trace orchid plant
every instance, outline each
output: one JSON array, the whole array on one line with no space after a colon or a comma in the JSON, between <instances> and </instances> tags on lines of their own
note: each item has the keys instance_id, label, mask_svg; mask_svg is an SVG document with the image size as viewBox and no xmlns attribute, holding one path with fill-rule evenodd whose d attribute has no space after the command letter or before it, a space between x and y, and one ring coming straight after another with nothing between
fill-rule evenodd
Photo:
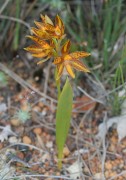
<instances>
[{"instance_id":1,"label":"orchid plant","mask_svg":"<svg viewBox=\"0 0 126 180\"><path fill-rule=\"evenodd\" d=\"M42 63L48 60L52 60L53 58L53 64L55 65L56 69L55 78L58 91L58 103L56 115L56 140L58 151L58 160L59 158L58 165L60 169L62 167L63 149L65 144L69 129L70 125L70 121L72 112L73 98L73 94L71 85L69 81L69 78L67 76L65 84L62 90L61 91L60 84L60 80L64 70L66 69L66 70L68 74L71 78L75 78L75 74L73 70L74 69L80 71L87 72L85 73L90 72L88 68L80 61L80 58L84 58L90 55L91 54L83 51L79 51L70 53L70 48L71 44L70 40L66 39L65 29L64 24L61 18L57 15L55 18L55 22L53 24L53 22L46 14L45 16L41 15L41 18L42 22L39 22L35 21L36 28L32 27L31 31L33 35L27 37L31 39L34 43L34 44L24 49L29 52L32 53L32 56L38 58L43 58L36 63L38 64Z\"/></svg>"}]
</instances>

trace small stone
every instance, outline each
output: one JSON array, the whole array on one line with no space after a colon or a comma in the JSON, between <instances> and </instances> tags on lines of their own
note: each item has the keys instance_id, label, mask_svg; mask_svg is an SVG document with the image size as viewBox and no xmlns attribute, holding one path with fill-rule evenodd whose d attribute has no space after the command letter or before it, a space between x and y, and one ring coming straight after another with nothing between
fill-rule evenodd
<instances>
[{"instance_id":1,"label":"small stone","mask_svg":"<svg viewBox=\"0 0 126 180\"><path fill-rule=\"evenodd\" d=\"M120 170L121 169L125 166L124 165L122 162L119 166Z\"/></svg>"},{"instance_id":2,"label":"small stone","mask_svg":"<svg viewBox=\"0 0 126 180\"><path fill-rule=\"evenodd\" d=\"M126 149L123 149L122 152L125 153L126 153Z\"/></svg>"},{"instance_id":3,"label":"small stone","mask_svg":"<svg viewBox=\"0 0 126 180\"><path fill-rule=\"evenodd\" d=\"M42 133L42 129L38 127L39 128L35 128L33 131L35 134L40 135Z\"/></svg>"},{"instance_id":4,"label":"small stone","mask_svg":"<svg viewBox=\"0 0 126 180\"><path fill-rule=\"evenodd\" d=\"M4 148L3 147L3 143L0 142L0 149Z\"/></svg>"},{"instance_id":5,"label":"small stone","mask_svg":"<svg viewBox=\"0 0 126 180\"><path fill-rule=\"evenodd\" d=\"M38 103L39 107L43 108L44 106L43 102L40 102Z\"/></svg>"},{"instance_id":6,"label":"small stone","mask_svg":"<svg viewBox=\"0 0 126 180\"><path fill-rule=\"evenodd\" d=\"M24 103L21 107L21 110L25 111L29 111L30 109L30 107L28 103Z\"/></svg>"},{"instance_id":7,"label":"small stone","mask_svg":"<svg viewBox=\"0 0 126 180\"><path fill-rule=\"evenodd\" d=\"M22 140L23 140L23 143L27 144L31 144L32 141L31 140L28 136L24 136Z\"/></svg>"},{"instance_id":8,"label":"small stone","mask_svg":"<svg viewBox=\"0 0 126 180\"><path fill-rule=\"evenodd\" d=\"M46 144L47 149L48 148L52 148L53 146L53 142L52 141L48 141Z\"/></svg>"},{"instance_id":9,"label":"small stone","mask_svg":"<svg viewBox=\"0 0 126 180\"><path fill-rule=\"evenodd\" d=\"M30 168L34 171L37 171L39 169L39 165L34 165Z\"/></svg>"},{"instance_id":10,"label":"small stone","mask_svg":"<svg viewBox=\"0 0 126 180\"><path fill-rule=\"evenodd\" d=\"M47 153L45 153L41 158L42 162L45 163L45 161L50 161L50 155Z\"/></svg>"},{"instance_id":11,"label":"small stone","mask_svg":"<svg viewBox=\"0 0 126 180\"><path fill-rule=\"evenodd\" d=\"M111 141L113 142L111 143L117 144L118 140L116 136L112 136Z\"/></svg>"},{"instance_id":12,"label":"small stone","mask_svg":"<svg viewBox=\"0 0 126 180\"><path fill-rule=\"evenodd\" d=\"M110 177L113 177L117 175L116 171L114 171L110 173Z\"/></svg>"},{"instance_id":13,"label":"small stone","mask_svg":"<svg viewBox=\"0 0 126 180\"><path fill-rule=\"evenodd\" d=\"M94 175L94 178L98 179L96 180L101 180L102 178L102 173L97 173Z\"/></svg>"},{"instance_id":14,"label":"small stone","mask_svg":"<svg viewBox=\"0 0 126 180\"><path fill-rule=\"evenodd\" d=\"M89 173L89 169L86 167L84 167L83 171L84 169L84 173Z\"/></svg>"},{"instance_id":15,"label":"small stone","mask_svg":"<svg viewBox=\"0 0 126 180\"><path fill-rule=\"evenodd\" d=\"M47 112L46 108L44 108L41 113L42 116L44 116L48 113Z\"/></svg>"},{"instance_id":16,"label":"small stone","mask_svg":"<svg viewBox=\"0 0 126 180\"><path fill-rule=\"evenodd\" d=\"M63 154L66 158L70 153L70 152L68 148L69 147L64 147L63 152Z\"/></svg>"},{"instance_id":17,"label":"small stone","mask_svg":"<svg viewBox=\"0 0 126 180\"><path fill-rule=\"evenodd\" d=\"M114 152L115 150L115 145L111 144L108 150Z\"/></svg>"},{"instance_id":18,"label":"small stone","mask_svg":"<svg viewBox=\"0 0 126 180\"><path fill-rule=\"evenodd\" d=\"M18 140L17 137L13 136L8 139L8 140L10 144L17 143L19 142L19 138Z\"/></svg>"},{"instance_id":19,"label":"small stone","mask_svg":"<svg viewBox=\"0 0 126 180\"><path fill-rule=\"evenodd\" d=\"M20 159L24 159L24 156L23 152L18 152L17 155Z\"/></svg>"},{"instance_id":20,"label":"small stone","mask_svg":"<svg viewBox=\"0 0 126 180\"><path fill-rule=\"evenodd\" d=\"M41 108L38 106L34 106L33 109L35 112L41 112Z\"/></svg>"},{"instance_id":21,"label":"small stone","mask_svg":"<svg viewBox=\"0 0 126 180\"><path fill-rule=\"evenodd\" d=\"M12 125L16 127L20 125L21 124L20 120L16 119L12 119L10 120L11 124Z\"/></svg>"},{"instance_id":22,"label":"small stone","mask_svg":"<svg viewBox=\"0 0 126 180\"><path fill-rule=\"evenodd\" d=\"M109 178L110 172L109 171L105 171L105 177L108 178Z\"/></svg>"},{"instance_id":23,"label":"small stone","mask_svg":"<svg viewBox=\"0 0 126 180\"><path fill-rule=\"evenodd\" d=\"M112 168L113 167L111 162L109 161L105 163L105 167L107 170L111 170Z\"/></svg>"}]
</instances>

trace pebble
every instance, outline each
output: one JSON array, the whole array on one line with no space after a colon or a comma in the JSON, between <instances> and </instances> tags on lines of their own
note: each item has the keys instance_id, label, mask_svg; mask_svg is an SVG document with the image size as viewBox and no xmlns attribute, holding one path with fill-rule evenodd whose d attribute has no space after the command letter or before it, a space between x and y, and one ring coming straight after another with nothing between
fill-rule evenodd
<instances>
[{"instance_id":1,"label":"pebble","mask_svg":"<svg viewBox=\"0 0 126 180\"><path fill-rule=\"evenodd\" d=\"M43 102L39 102L38 105L39 107L43 108L44 106Z\"/></svg>"},{"instance_id":2,"label":"pebble","mask_svg":"<svg viewBox=\"0 0 126 180\"><path fill-rule=\"evenodd\" d=\"M38 106L34 106L33 109L35 112L41 112L41 108Z\"/></svg>"},{"instance_id":3,"label":"pebble","mask_svg":"<svg viewBox=\"0 0 126 180\"><path fill-rule=\"evenodd\" d=\"M110 173L107 169L107 171L105 171L105 177L108 178L109 178Z\"/></svg>"},{"instance_id":4,"label":"pebble","mask_svg":"<svg viewBox=\"0 0 126 180\"><path fill-rule=\"evenodd\" d=\"M53 142L52 141L48 141L46 144L46 147L50 149L51 148L53 147Z\"/></svg>"},{"instance_id":5,"label":"pebble","mask_svg":"<svg viewBox=\"0 0 126 180\"><path fill-rule=\"evenodd\" d=\"M50 155L47 153L45 153L41 158L41 159L44 164L46 160L47 162L47 160L50 161Z\"/></svg>"},{"instance_id":6,"label":"pebble","mask_svg":"<svg viewBox=\"0 0 126 180\"><path fill-rule=\"evenodd\" d=\"M11 124L12 125L16 127L20 125L21 124L20 120L16 119L12 119L10 120Z\"/></svg>"},{"instance_id":7,"label":"pebble","mask_svg":"<svg viewBox=\"0 0 126 180\"><path fill-rule=\"evenodd\" d=\"M3 147L3 143L0 142L0 149L4 148Z\"/></svg>"},{"instance_id":8,"label":"pebble","mask_svg":"<svg viewBox=\"0 0 126 180\"><path fill-rule=\"evenodd\" d=\"M113 166L112 165L111 161L107 161L105 164L105 168L108 170L112 169Z\"/></svg>"},{"instance_id":9,"label":"pebble","mask_svg":"<svg viewBox=\"0 0 126 180\"><path fill-rule=\"evenodd\" d=\"M24 156L23 152L18 152L17 155L20 159L24 159Z\"/></svg>"},{"instance_id":10,"label":"pebble","mask_svg":"<svg viewBox=\"0 0 126 180\"><path fill-rule=\"evenodd\" d=\"M35 134L40 135L42 133L42 129L38 127L39 128L35 128L33 131Z\"/></svg>"},{"instance_id":11,"label":"pebble","mask_svg":"<svg viewBox=\"0 0 126 180\"><path fill-rule=\"evenodd\" d=\"M18 137L12 136L8 139L8 140L10 144L17 143L21 141L18 139L16 138Z\"/></svg>"},{"instance_id":12,"label":"pebble","mask_svg":"<svg viewBox=\"0 0 126 180\"><path fill-rule=\"evenodd\" d=\"M29 103L24 103L21 107L22 110L25 111L29 111L30 109L29 105L27 104Z\"/></svg>"},{"instance_id":13,"label":"pebble","mask_svg":"<svg viewBox=\"0 0 126 180\"><path fill-rule=\"evenodd\" d=\"M63 155L66 157L69 156L70 152L68 148L69 147L64 147L63 151Z\"/></svg>"},{"instance_id":14,"label":"pebble","mask_svg":"<svg viewBox=\"0 0 126 180\"><path fill-rule=\"evenodd\" d=\"M32 171L36 171L40 168L39 167L38 165L34 165L31 167Z\"/></svg>"},{"instance_id":15,"label":"pebble","mask_svg":"<svg viewBox=\"0 0 126 180\"><path fill-rule=\"evenodd\" d=\"M24 136L22 140L23 140L23 143L27 144L31 144L32 141L31 141L30 137L26 136Z\"/></svg>"},{"instance_id":16,"label":"pebble","mask_svg":"<svg viewBox=\"0 0 126 180\"><path fill-rule=\"evenodd\" d=\"M98 179L96 180L101 180L102 178L102 173L97 173L94 175L94 178Z\"/></svg>"}]
</instances>

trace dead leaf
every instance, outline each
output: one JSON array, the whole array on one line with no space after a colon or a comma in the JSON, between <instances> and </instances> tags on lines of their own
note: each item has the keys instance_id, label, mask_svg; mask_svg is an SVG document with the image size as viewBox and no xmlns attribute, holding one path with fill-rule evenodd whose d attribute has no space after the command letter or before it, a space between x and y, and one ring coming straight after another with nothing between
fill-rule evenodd
<instances>
[{"instance_id":1,"label":"dead leaf","mask_svg":"<svg viewBox=\"0 0 126 180\"><path fill-rule=\"evenodd\" d=\"M80 178L82 171L82 163L78 161L75 161L74 163L67 168L67 170L70 174L70 178L75 179Z\"/></svg>"},{"instance_id":2,"label":"dead leaf","mask_svg":"<svg viewBox=\"0 0 126 180\"><path fill-rule=\"evenodd\" d=\"M5 103L1 103L0 106L0 113L6 111L7 109L7 107Z\"/></svg>"},{"instance_id":3,"label":"dead leaf","mask_svg":"<svg viewBox=\"0 0 126 180\"><path fill-rule=\"evenodd\" d=\"M98 130L98 135L97 133L96 138L101 138L103 141L103 137L104 139L106 135L109 129L109 128L113 126L113 124L116 124L116 127L118 135L118 141L120 142L126 135L126 115L121 115L123 116L119 116L108 119L108 122L107 120L106 125L104 122L99 125Z\"/></svg>"},{"instance_id":4,"label":"dead leaf","mask_svg":"<svg viewBox=\"0 0 126 180\"><path fill-rule=\"evenodd\" d=\"M10 125L8 125L4 127L0 126L0 130L1 128L2 130L0 134L0 141L3 142L3 141L8 139L9 136L14 135L12 136L17 136L11 129Z\"/></svg>"},{"instance_id":5,"label":"dead leaf","mask_svg":"<svg viewBox=\"0 0 126 180\"><path fill-rule=\"evenodd\" d=\"M87 96L83 95L85 96L79 97L75 100L78 101L75 105L74 103L74 108L77 109L84 111L87 111L92 109L96 106L96 102L92 101L92 99Z\"/></svg>"},{"instance_id":6,"label":"dead leaf","mask_svg":"<svg viewBox=\"0 0 126 180\"><path fill-rule=\"evenodd\" d=\"M125 117L121 117L123 118L119 120L121 121L118 121L117 127L118 139L119 143L126 135L126 116L123 116Z\"/></svg>"}]
</instances>

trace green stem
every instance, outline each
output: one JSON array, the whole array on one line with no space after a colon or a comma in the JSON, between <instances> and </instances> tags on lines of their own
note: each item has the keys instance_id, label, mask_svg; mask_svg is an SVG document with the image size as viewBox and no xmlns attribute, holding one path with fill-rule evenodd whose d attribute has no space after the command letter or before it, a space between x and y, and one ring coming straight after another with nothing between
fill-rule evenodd
<instances>
[{"instance_id":1,"label":"green stem","mask_svg":"<svg viewBox=\"0 0 126 180\"><path fill-rule=\"evenodd\" d=\"M56 84L58 92L58 99L59 99L61 92L60 83L60 79L56 80L57 76L57 67L55 71L55 76ZM60 56L61 54L61 40L57 40L56 50L57 54L57 56Z\"/></svg>"},{"instance_id":2,"label":"green stem","mask_svg":"<svg viewBox=\"0 0 126 180\"><path fill-rule=\"evenodd\" d=\"M60 83L60 79L56 80L57 74L57 67L55 70L55 76L56 84L58 92L58 99L59 99L61 92Z\"/></svg>"}]
</instances>

